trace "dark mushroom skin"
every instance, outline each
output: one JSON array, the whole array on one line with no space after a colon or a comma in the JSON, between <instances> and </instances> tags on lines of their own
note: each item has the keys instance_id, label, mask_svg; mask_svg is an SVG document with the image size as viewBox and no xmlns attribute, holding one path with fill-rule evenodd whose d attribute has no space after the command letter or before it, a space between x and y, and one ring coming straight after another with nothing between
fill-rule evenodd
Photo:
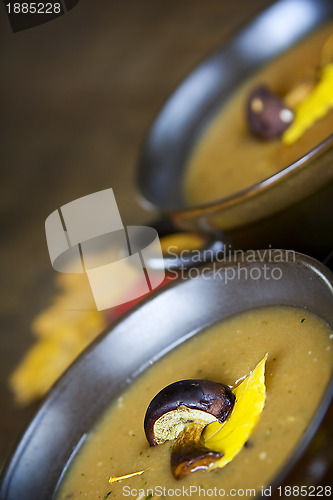
<instances>
[{"instance_id":1,"label":"dark mushroom skin","mask_svg":"<svg viewBox=\"0 0 333 500\"><path fill-rule=\"evenodd\" d=\"M150 445L153 446L157 444L154 433L154 424L160 417L166 413L176 409L181 405L191 409L204 411L212 415L221 423L226 420L234 405L235 397L231 390L227 385L203 379L190 379L176 382L162 389L153 399L149 405L145 416L144 427L147 439Z\"/></svg>"},{"instance_id":2,"label":"dark mushroom skin","mask_svg":"<svg viewBox=\"0 0 333 500\"><path fill-rule=\"evenodd\" d=\"M248 99L246 107L247 121L252 132L259 137L263 139L271 139L280 136L292 123L294 115L291 109L287 107L287 106L280 97L271 92L266 86L262 85L253 90Z\"/></svg>"},{"instance_id":3,"label":"dark mushroom skin","mask_svg":"<svg viewBox=\"0 0 333 500\"><path fill-rule=\"evenodd\" d=\"M173 474L176 479L181 479L191 473L199 471L207 471L224 455L221 453L212 451L194 444L189 443L186 448L182 449L181 451L177 450L171 455L171 469Z\"/></svg>"}]
</instances>

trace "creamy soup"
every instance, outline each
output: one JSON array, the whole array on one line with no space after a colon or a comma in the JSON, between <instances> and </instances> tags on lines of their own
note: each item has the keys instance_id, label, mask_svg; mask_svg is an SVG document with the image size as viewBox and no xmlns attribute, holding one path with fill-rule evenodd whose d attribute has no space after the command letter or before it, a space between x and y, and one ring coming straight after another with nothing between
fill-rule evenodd
<instances>
[{"instance_id":1,"label":"creamy soup","mask_svg":"<svg viewBox=\"0 0 333 500\"><path fill-rule=\"evenodd\" d=\"M163 495L169 497L167 491L196 486L206 489L223 488L227 494L233 489L254 489L260 492L262 486L268 485L286 462L301 439L321 401L331 375L333 363L333 332L323 320L303 309L284 306L276 306L252 310L223 321L190 339L160 360L137 379L109 409L98 426L93 430L70 466L57 496L57 500L88 498L95 499L133 497L142 499ZM262 358L267 351L268 357L265 376L267 395L265 406L256 427L247 444L229 464L217 471L193 473L178 481L174 478L170 469L171 441L150 448L144 434L143 421L148 404L155 394L168 384L181 379L204 378L224 383L233 386L237 380L250 372ZM107 483L110 476L119 476L147 469L145 473L111 484ZM192 494L191 498L199 498L199 494Z\"/></svg>"},{"instance_id":2,"label":"creamy soup","mask_svg":"<svg viewBox=\"0 0 333 500\"><path fill-rule=\"evenodd\" d=\"M284 55L267 65L242 85L217 113L203 132L189 158L185 171L183 191L186 202L190 205L195 205L210 202L228 196L251 186L271 176L297 160L330 135L333 131L333 110L318 121L290 146L284 145L281 139L265 140L257 138L250 132L245 117L245 103L251 91L262 82L278 95L284 95L319 65L322 59L323 46L333 32L333 24L330 24L311 36ZM333 60L333 38L331 38L331 60Z\"/></svg>"}]
</instances>

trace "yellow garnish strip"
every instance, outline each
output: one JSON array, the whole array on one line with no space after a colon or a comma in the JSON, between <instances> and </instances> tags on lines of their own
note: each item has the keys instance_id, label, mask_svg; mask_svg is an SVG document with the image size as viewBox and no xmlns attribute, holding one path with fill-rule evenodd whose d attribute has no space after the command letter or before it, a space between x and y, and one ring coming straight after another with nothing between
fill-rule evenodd
<instances>
[{"instance_id":1,"label":"yellow garnish strip","mask_svg":"<svg viewBox=\"0 0 333 500\"><path fill-rule=\"evenodd\" d=\"M213 422L207 425L204 430L201 437L202 444L210 450L220 452L225 455L213 465L211 469L221 468L228 464L241 450L251 434L258 421L265 404L266 395L265 380L265 365L268 354L266 354L256 367L233 391L236 397L234 408L229 418L223 423Z\"/></svg>"},{"instance_id":2,"label":"yellow garnish strip","mask_svg":"<svg viewBox=\"0 0 333 500\"><path fill-rule=\"evenodd\" d=\"M329 63L323 68L320 81L318 83L305 99L299 103L295 110L295 118L292 124L284 133L281 140L287 145L292 144L304 134L304 132L318 120L327 114L327 113L333 106L333 63Z\"/></svg>"},{"instance_id":3,"label":"yellow garnish strip","mask_svg":"<svg viewBox=\"0 0 333 500\"><path fill-rule=\"evenodd\" d=\"M137 472L130 473L122 476L112 477L110 477L109 482L111 484L118 481L122 481L120 480L131 478L131 477L143 474L144 472L148 470L148 468L145 469Z\"/></svg>"}]
</instances>

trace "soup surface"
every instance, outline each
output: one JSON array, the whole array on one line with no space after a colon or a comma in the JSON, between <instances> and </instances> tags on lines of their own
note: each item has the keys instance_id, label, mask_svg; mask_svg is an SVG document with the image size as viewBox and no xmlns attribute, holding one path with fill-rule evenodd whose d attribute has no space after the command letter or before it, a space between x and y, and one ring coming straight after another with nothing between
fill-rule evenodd
<instances>
[{"instance_id":1,"label":"soup surface","mask_svg":"<svg viewBox=\"0 0 333 500\"><path fill-rule=\"evenodd\" d=\"M245 115L245 107L246 101L252 90L260 84L265 84L275 93L282 96L286 94L319 66L322 59L324 45L333 34L333 24L331 23L318 31L258 72L239 88L217 113L202 133L189 158L185 171L183 190L186 202L190 205L204 204L226 197L249 187L273 175L303 156L333 132L333 111L329 112L305 132L297 141L290 145L285 145L280 138L265 141L256 137L250 132ZM331 60L333 60L333 38L330 38L331 48Z\"/></svg>"},{"instance_id":2,"label":"soup surface","mask_svg":"<svg viewBox=\"0 0 333 500\"><path fill-rule=\"evenodd\" d=\"M109 409L98 426L92 431L68 470L58 493L57 500L88 498L95 499L130 497L144 499L157 496L173 496L166 490L198 486L207 490L211 488L223 488L227 494L233 489L254 489L260 492L262 485L268 485L281 467L286 461L305 432L320 402L331 375L333 363L333 333L324 321L306 310L284 306L250 310L223 321L192 338L165 356L137 379ZM173 478L170 468L170 442L150 448L145 437L143 423L146 409L151 399L165 386L180 379L205 378L233 386L237 380L250 373L267 351L268 357L265 376L267 393L266 403L259 421L246 447L225 467L216 471L192 473L180 481ZM111 484L107 483L110 476L119 476L147 469L145 473ZM199 498L199 494L192 493L191 498Z\"/></svg>"}]
</instances>

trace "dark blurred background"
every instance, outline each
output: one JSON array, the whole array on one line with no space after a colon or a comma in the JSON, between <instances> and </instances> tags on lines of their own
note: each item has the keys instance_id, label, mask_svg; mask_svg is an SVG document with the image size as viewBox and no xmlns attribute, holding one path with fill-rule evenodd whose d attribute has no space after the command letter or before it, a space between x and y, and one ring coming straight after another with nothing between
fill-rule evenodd
<instances>
[{"instance_id":1,"label":"dark blurred background","mask_svg":"<svg viewBox=\"0 0 333 500\"><path fill-rule=\"evenodd\" d=\"M114 0L98 1L80 0L76 7L61 17L31 29L12 33L3 3L0 7L1 68L0 203L1 231L1 259L0 420L0 463L1 465L37 406L18 408L8 387L9 375L32 343L31 324L33 318L49 304L54 294L54 271L51 267L46 244L44 225L46 217L58 207L77 198L109 187L113 187L124 224L137 224L149 221L152 215L140 208L137 199L134 174L141 146L152 122L165 100L186 75L201 61L262 8L273 2L269 0Z\"/></svg>"}]
</instances>

